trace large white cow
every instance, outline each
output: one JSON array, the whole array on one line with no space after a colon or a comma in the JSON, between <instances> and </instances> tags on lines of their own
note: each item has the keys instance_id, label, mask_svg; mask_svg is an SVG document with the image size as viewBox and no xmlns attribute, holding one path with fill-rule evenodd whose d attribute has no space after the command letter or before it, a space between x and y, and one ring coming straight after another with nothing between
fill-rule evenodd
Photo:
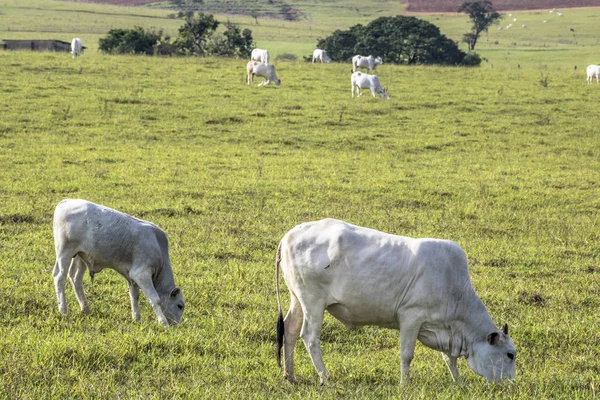
<instances>
[{"instance_id":1,"label":"large white cow","mask_svg":"<svg viewBox=\"0 0 600 400\"><path fill-rule=\"evenodd\" d=\"M74 38L71 43L71 50L72 58L74 58L82 54L83 54L83 48L82 41L78 38Z\"/></svg>"},{"instance_id":2,"label":"large white cow","mask_svg":"<svg viewBox=\"0 0 600 400\"><path fill-rule=\"evenodd\" d=\"M318 59L321 63L326 62L324 63L329 63L331 60L328 56L325 50L317 49L315 49L313 53L312 63L316 62L314 61Z\"/></svg>"},{"instance_id":3,"label":"large white cow","mask_svg":"<svg viewBox=\"0 0 600 400\"><path fill-rule=\"evenodd\" d=\"M356 87L358 96L362 96L361 88L366 89L370 89L373 97L376 97L376 93L380 95L382 99L389 99L388 90L383 88L377 76L365 74L357 71L351 75L352 93L352 98L354 98L354 92Z\"/></svg>"},{"instance_id":4,"label":"large white cow","mask_svg":"<svg viewBox=\"0 0 600 400\"><path fill-rule=\"evenodd\" d=\"M251 60L259 61L265 64L267 64L270 62L270 58L268 50L264 49L259 49L257 48L252 50L251 55Z\"/></svg>"},{"instance_id":5,"label":"large white cow","mask_svg":"<svg viewBox=\"0 0 600 400\"><path fill-rule=\"evenodd\" d=\"M368 72L372 72L377 69L379 65L383 64L381 57L373 58L372 54L367 57L357 55L352 58L352 72L356 72L357 68L366 68Z\"/></svg>"},{"instance_id":6,"label":"large white cow","mask_svg":"<svg viewBox=\"0 0 600 400\"><path fill-rule=\"evenodd\" d=\"M118 211L80 199L65 199L58 204L54 213L53 228L55 248L57 257L53 272L59 310L62 314L66 314L65 287L67 275L70 279L80 306L84 313L89 313L89 306L83 290L83 277L87 266L91 276L105 268L111 268L120 273L128 282L133 318L139 321L140 315L138 305L140 288L149 300L161 324L165 326L181 322L184 306L184 298L182 292L175 284L169 256L167 235L153 223L134 218Z\"/></svg>"},{"instance_id":7,"label":"large white cow","mask_svg":"<svg viewBox=\"0 0 600 400\"><path fill-rule=\"evenodd\" d=\"M271 64L264 64L260 62L255 61L251 61L247 63L247 84L250 85L253 83L253 78L255 75L265 78L265 80L257 86L266 86L272 81L279 86L281 81L276 75L274 66Z\"/></svg>"},{"instance_id":8,"label":"large white cow","mask_svg":"<svg viewBox=\"0 0 600 400\"><path fill-rule=\"evenodd\" d=\"M401 367L401 380L404 384L410 379L409 370L417 339L426 346L441 352L454 380L461 381L457 363L458 358L464 356L472 370L489 381L500 381L514 378L516 350L506 325L500 331L494 324L486 308L471 286L466 255L459 245L450 241L435 239L416 239L393 235L331 219L299 224L285 235L278 246L276 260L276 288L279 313L277 327L277 356L280 363L282 345L284 360L284 376L290 381L295 382L293 352L298 336L302 338L323 385L329 375L321 357L320 336L325 310L348 327L373 325L400 330ZM279 286L279 273L280 267L290 294L291 303L287 314L283 320Z\"/></svg>"},{"instance_id":9,"label":"large white cow","mask_svg":"<svg viewBox=\"0 0 600 400\"><path fill-rule=\"evenodd\" d=\"M595 77L597 81L597 83L599 83L600 69L600 65L595 65L593 64L588 66L586 70L587 76L586 82L589 84L593 82L593 78Z\"/></svg>"}]
</instances>

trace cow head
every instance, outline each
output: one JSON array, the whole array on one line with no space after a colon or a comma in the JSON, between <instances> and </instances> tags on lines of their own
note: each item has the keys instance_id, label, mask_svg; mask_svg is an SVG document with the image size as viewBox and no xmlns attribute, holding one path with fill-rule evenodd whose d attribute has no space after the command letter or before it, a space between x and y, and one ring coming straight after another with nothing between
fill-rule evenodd
<instances>
[{"instance_id":1,"label":"cow head","mask_svg":"<svg viewBox=\"0 0 600 400\"><path fill-rule=\"evenodd\" d=\"M274 78L274 81L277 86L280 86L281 82L282 81L278 78Z\"/></svg>"},{"instance_id":2,"label":"cow head","mask_svg":"<svg viewBox=\"0 0 600 400\"><path fill-rule=\"evenodd\" d=\"M478 374L484 377L487 381L494 382L499 382L515 378L515 371L516 349L514 344L511 338L508 334L508 326L505 324L502 330L489 333L485 339L473 344L472 352L467 359L469 366Z\"/></svg>"},{"instance_id":3,"label":"cow head","mask_svg":"<svg viewBox=\"0 0 600 400\"><path fill-rule=\"evenodd\" d=\"M388 91L389 90L385 88L384 87L380 93L379 93L382 99L384 99L389 100L390 99Z\"/></svg>"},{"instance_id":4,"label":"cow head","mask_svg":"<svg viewBox=\"0 0 600 400\"><path fill-rule=\"evenodd\" d=\"M380 57L378 57L374 59L374 64L378 65L383 64L382 58Z\"/></svg>"},{"instance_id":5,"label":"cow head","mask_svg":"<svg viewBox=\"0 0 600 400\"><path fill-rule=\"evenodd\" d=\"M165 295L161 296L161 308L170 325L177 324L181 322L182 317L185 305L184 297L180 288L176 287Z\"/></svg>"}]
</instances>

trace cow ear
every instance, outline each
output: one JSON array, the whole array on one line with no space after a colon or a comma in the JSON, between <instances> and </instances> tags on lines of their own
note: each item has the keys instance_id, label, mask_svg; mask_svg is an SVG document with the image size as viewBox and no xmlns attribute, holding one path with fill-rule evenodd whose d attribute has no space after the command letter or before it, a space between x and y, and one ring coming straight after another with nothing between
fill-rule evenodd
<instances>
[{"instance_id":1,"label":"cow ear","mask_svg":"<svg viewBox=\"0 0 600 400\"><path fill-rule=\"evenodd\" d=\"M499 333L497 332L493 332L487 335L487 341L490 345L494 346L498 344L500 337Z\"/></svg>"},{"instance_id":2,"label":"cow ear","mask_svg":"<svg viewBox=\"0 0 600 400\"><path fill-rule=\"evenodd\" d=\"M171 297L176 297L177 295L181 293L181 289L177 287L176 287L171 291L170 296Z\"/></svg>"},{"instance_id":3,"label":"cow ear","mask_svg":"<svg viewBox=\"0 0 600 400\"><path fill-rule=\"evenodd\" d=\"M502 332L506 335L508 335L508 326L509 325L505 324L502 329Z\"/></svg>"}]
</instances>

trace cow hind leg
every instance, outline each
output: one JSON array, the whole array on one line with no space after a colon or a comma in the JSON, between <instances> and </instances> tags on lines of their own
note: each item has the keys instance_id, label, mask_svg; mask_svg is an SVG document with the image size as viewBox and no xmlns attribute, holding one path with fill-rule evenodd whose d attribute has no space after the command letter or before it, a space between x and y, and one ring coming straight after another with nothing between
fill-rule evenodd
<instances>
[{"instance_id":1,"label":"cow hind leg","mask_svg":"<svg viewBox=\"0 0 600 400\"><path fill-rule=\"evenodd\" d=\"M401 375L401 384L410 383L410 365L413 358L420 326L413 325L411 326L401 326L400 329Z\"/></svg>"},{"instance_id":2,"label":"cow hind leg","mask_svg":"<svg viewBox=\"0 0 600 400\"><path fill-rule=\"evenodd\" d=\"M131 304L132 312L132 316L134 320L139 321L140 321L141 317L139 309L139 292L140 294L139 286L134 282L130 282L129 285L129 292Z\"/></svg>"},{"instance_id":3,"label":"cow hind leg","mask_svg":"<svg viewBox=\"0 0 600 400\"><path fill-rule=\"evenodd\" d=\"M86 266L81 258L77 256L72 261L71 265L69 269L69 277L74 290L76 295L77 300L83 313L87 315L90 311L89 306L84 292L83 283L83 278L86 270Z\"/></svg>"},{"instance_id":4,"label":"cow hind leg","mask_svg":"<svg viewBox=\"0 0 600 400\"><path fill-rule=\"evenodd\" d=\"M303 302L303 308L304 316L300 335L309 353L314 366L320 378L320 384L323 385L329 377L329 374L323 362L321 353L320 340L320 335L323 323L325 307L324 305L317 301L311 301L307 302Z\"/></svg>"},{"instance_id":5,"label":"cow hind leg","mask_svg":"<svg viewBox=\"0 0 600 400\"><path fill-rule=\"evenodd\" d=\"M303 317L303 313L301 305L295 295L291 292L291 298L290 307L285 317L284 322L284 377L291 382L295 382L294 367L294 349L302 327Z\"/></svg>"},{"instance_id":6,"label":"cow hind leg","mask_svg":"<svg viewBox=\"0 0 600 400\"><path fill-rule=\"evenodd\" d=\"M68 273L72 258L70 256L58 255L53 271L54 281L58 304L59 311L62 315L67 313L67 306L65 296L65 287Z\"/></svg>"}]
</instances>

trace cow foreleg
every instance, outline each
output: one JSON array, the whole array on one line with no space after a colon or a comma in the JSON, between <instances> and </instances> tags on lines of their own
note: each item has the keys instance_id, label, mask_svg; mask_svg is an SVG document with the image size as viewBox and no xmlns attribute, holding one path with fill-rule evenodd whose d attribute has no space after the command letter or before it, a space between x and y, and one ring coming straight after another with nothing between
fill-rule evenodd
<instances>
[{"instance_id":1,"label":"cow foreleg","mask_svg":"<svg viewBox=\"0 0 600 400\"><path fill-rule=\"evenodd\" d=\"M80 257L75 257L72 261L71 265L69 269L69 277L72 285L75 292L76 297L81 309L84 314L88 314L90 312L89 305L86 298L84 291L83 284L83 278L86 270L86 266L83 261Z\"/></svg>"},{"instance_id":2,"label":"cow foreleg","mask_svg":"<svg viewBox=\"0 0 600 400\"><path fill-rule=\"evenodd\" d=\"M462 379L459 372L457 365L457 357L452 357L452 356L442 352L442 356L449 370L454 381L461 385L462 385Z\"/></svg>"},{"instance_id":3,"label":"cow foreleg","mask_svg":"<svg viewBox=\"0 0 600 400\"><path fill-rule=\"evenodd\" d=\"M160 304L160 297L154 287L152 280L150 269L142 267L140 268L133 268L130 274L131 279L136 283L148 299L157 317L160 324L168 328L169 324L162 311Z\"/></svg>"},{"instance_id":4,"label":"cow foreleg","mask_svg":"<svg viewBox=\"0 0 600 400\"><path fill-rule=\"evenodd\" d=\"M66 281L70 265L72 258L69 256L60 255L58 256L53 270L53 274L58 304L59 311L62 315L67 313L67 306L65 296L65 289Z\"/></svg>"},{"instance_id":5,"label":"cow foreleg","mask_svg":"<svg viewBox=\"0 0 600 400\"><path fill-rule=\"evenodd\" d=\"M303 314L301 306L295 295L291 292L291 298L290 307L284 321L284 377L289 381L293 383L296 381L294 374L294 349L302 327L303 318Z\"/></svg>"},{"instance_id":6,"label":"cow foreleg","mask_svg":"<svg viewBox=\"0 0 600 400\"><path fill-rule=\"evenodd\" d=\"M320 384L323 386L329 377L329 374L323 362L321 353L320 342L320 333L322 328L325 306L317 302L310 301L308 305L305 303L303 308L304 314L303 322L300 334L309 353L314 366L320 378Z\"/></svg>"},{"instance_id":7,"label":"cow foreleg","mask_svg":"<svg viewBox=\"0 0 600 400\"><path fill-rule=\"evenodd\" d=\"M137 321L140 321L141 317L139 309L139 286L134 282L130 282L129 285L129 292L131 304L132 314L133 319Z\"/></svg>"},{"instance_id":8,"label":"cow foreleg","mask_svg":"<svg viewBox=\"0 0 600 400\"><path fill-rule=\"evenodd\" d=\"M400 327L400 336L401 358L401 384L405 384L410 382L410 365L413 358L419 330L419 326L411 325L413 326L407 326L405 325Z\"/></svg>"}]
</instances>

